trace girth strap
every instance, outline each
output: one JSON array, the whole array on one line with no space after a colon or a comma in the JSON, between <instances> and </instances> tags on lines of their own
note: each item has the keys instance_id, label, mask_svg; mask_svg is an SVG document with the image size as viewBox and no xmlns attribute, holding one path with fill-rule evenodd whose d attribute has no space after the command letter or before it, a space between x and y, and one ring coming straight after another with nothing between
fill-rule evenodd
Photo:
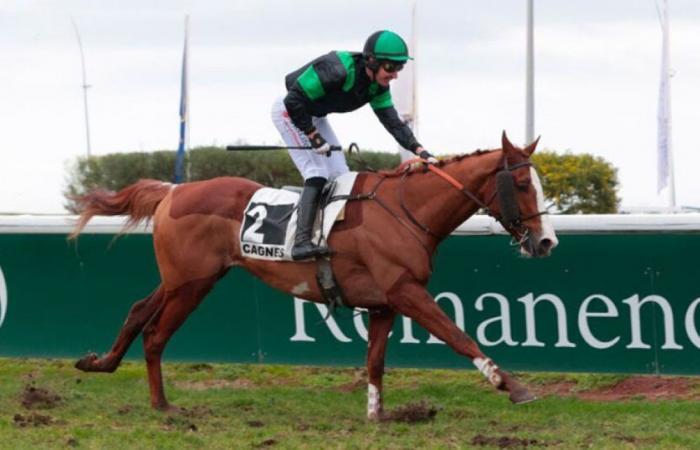
<instances>
[{"instance_id":1,"label":"girth strap","mask_svg":"<svg viewBox=\"0 0 700 450\"><path fill-rule=\"evenodd\" d=\"M316 279L323 298L328 302L329 308L329 314L332 315L337 308L346 305L345 296L336 279L333 273L329 257L317 258L317 268Z\"/></svg>"}]
</instances>

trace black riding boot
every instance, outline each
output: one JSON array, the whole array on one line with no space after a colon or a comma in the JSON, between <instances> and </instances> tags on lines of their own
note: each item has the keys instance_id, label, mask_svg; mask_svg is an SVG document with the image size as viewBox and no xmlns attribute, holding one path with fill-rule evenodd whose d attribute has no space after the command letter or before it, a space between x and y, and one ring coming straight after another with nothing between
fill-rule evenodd
<instances>
[{"instance_id":1,"label":"black riding boot","mask_svg":"<svg viewBox=\"0 0 700 450\"><path fill-rule=\"evenodd\" d=\"M313 177L306 181L299 200L297 218L297 228L295 238L295 243L292 249L292 260L301 260L328 254L330 250L326 247L319 246L311 242L313 226L315 219L322 189L326 181L325 178L317 177Z\"/></svg>"}]
</instances>

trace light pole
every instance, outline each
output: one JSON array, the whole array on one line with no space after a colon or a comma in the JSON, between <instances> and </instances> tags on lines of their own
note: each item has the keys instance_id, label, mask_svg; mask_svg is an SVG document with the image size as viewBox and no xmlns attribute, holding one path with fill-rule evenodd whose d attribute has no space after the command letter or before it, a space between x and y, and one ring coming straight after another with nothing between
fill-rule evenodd
<instances>
[{"instance_id":1,"label":"light pole","mask_svg":"<svg viewBox=\"0 0 700 450\"><path fill-rule=\"evenodd\" d=\"M533 4L534 0L527 0L527 38L526 91L526 145L530 143L534 140L534 41L533 24L534 20L533 15Z\"/></svg>"}]
</instances>

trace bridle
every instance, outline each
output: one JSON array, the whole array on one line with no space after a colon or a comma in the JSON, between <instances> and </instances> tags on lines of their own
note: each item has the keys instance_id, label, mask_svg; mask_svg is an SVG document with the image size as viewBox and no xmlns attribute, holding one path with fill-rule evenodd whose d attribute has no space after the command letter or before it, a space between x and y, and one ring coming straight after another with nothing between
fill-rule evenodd
<instances>
[{"instance_id":1,"label":"bridle","mask_svg":"<svg viewBox=\"0 0 700 450\"><path fill-rule=\"evenodd\" d=\"M411 222L428 234L438 239L443 238L430 230L427 226L420 224L410 211L405 205L403 193L403 182L409 171L410 163L423 162L429 170L442 178L481 208L485 213L498 221L512 236L511 245L520 246L529 238L529 229L523 224L527 221L548 213L544 211L539 211L528 216L523 217L518 204L514 177L512 172L523 167L533 167L532 162L528 160L512 165L508 164L507 157L504 153L502 163L496 174L496 188L488 200L484 202L453 177L438 167L419 158L406 161L401 165L406 165L400 189L400 203L402 209ZM499 203L501 214L497 214L490 207L497 198Z\"/></svg>"},{"instance_id":2,"label":"bridle","mask_svg":"<svg viewBox=\"0 0 700 450\"><path fill-rule=\"evenodd\" d=\"M518 204L514 178L512 172L523 167L534 166L529 160L509 166L504 154L503 162L496 174L496 189L489 199L484 202L452 176L436 166L421 158L412 159L403 162L392 175L382 174L369 193L333 196L330 201L345 199L349 201L374 200L412 234L415 239L421 244L430 259L431 251L416 232L402 217L391 209L377 194L379 188L387 178L401 174L401 179L399 187L399 197L401 209L410 222L425 233L439 241L445 237L434 232L427 226L421 223L405 205L404 196L404 188L407 176L411 173L410 166L416 163L423 163L426 168L439 176L484 210L486 214L497 220L512 236L511 245L520 246L529 238L529 229L523 224L529 220L547 213L546 211L541 211L523 218ZM500 205L501 214L496 214L490 207L497 198Z\"/></svg>"}]
</instances>

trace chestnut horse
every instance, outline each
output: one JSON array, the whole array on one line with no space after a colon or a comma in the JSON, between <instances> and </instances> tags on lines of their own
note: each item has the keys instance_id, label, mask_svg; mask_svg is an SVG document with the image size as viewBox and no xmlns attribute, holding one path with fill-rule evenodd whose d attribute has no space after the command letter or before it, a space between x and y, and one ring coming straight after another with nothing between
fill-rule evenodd
<instances>
[{"instance_id":1,"label":"chestnut horse","mask_svg":"<svg viewBox=\"0 0 700 450\"><path fill-rule=\"evenodd\" d=\"M512 403L522 403L536 399L526 388L482 353L475 341L456 326L440 308L425 288L432 272L431 258L440 242L480 208L499 220L520 247L521 253L536 257L547 256L557 244L556 236L544 211L542 187L529 158L535 149L537 140L522 150L512 145L503 133L502 149L477 152L443 161L435 165L420 164L402 165L395 172L359 173L343 221L336 223L328 243L333 250L332 267L349 306L369 309L368 370L368 418L375 421L382 416L382 380L387 339L397 313L410 317L461 355L468 357L495 388L508 392ZM238 237L245 207L253 194L262 185L243 178L224 177L204 181L175 185L154 180L141 180L116 193L92 192L78 199L82 212L71 237L76 237L94 215L128 215L125 228L153 218L153 245L162 282L148 297L134 304L111 350L101 357L89 353L75 364L78 369L90 372L114 372L136 335L142 332L152 407L162 410L174 409L165 398L161 369L161 356L167 342L222 276L233 266L243 267L271 286L291 295L317 302L324 302L316 282L316 263L257 260L241 257Z\"/></svg>"}]
</instances>

